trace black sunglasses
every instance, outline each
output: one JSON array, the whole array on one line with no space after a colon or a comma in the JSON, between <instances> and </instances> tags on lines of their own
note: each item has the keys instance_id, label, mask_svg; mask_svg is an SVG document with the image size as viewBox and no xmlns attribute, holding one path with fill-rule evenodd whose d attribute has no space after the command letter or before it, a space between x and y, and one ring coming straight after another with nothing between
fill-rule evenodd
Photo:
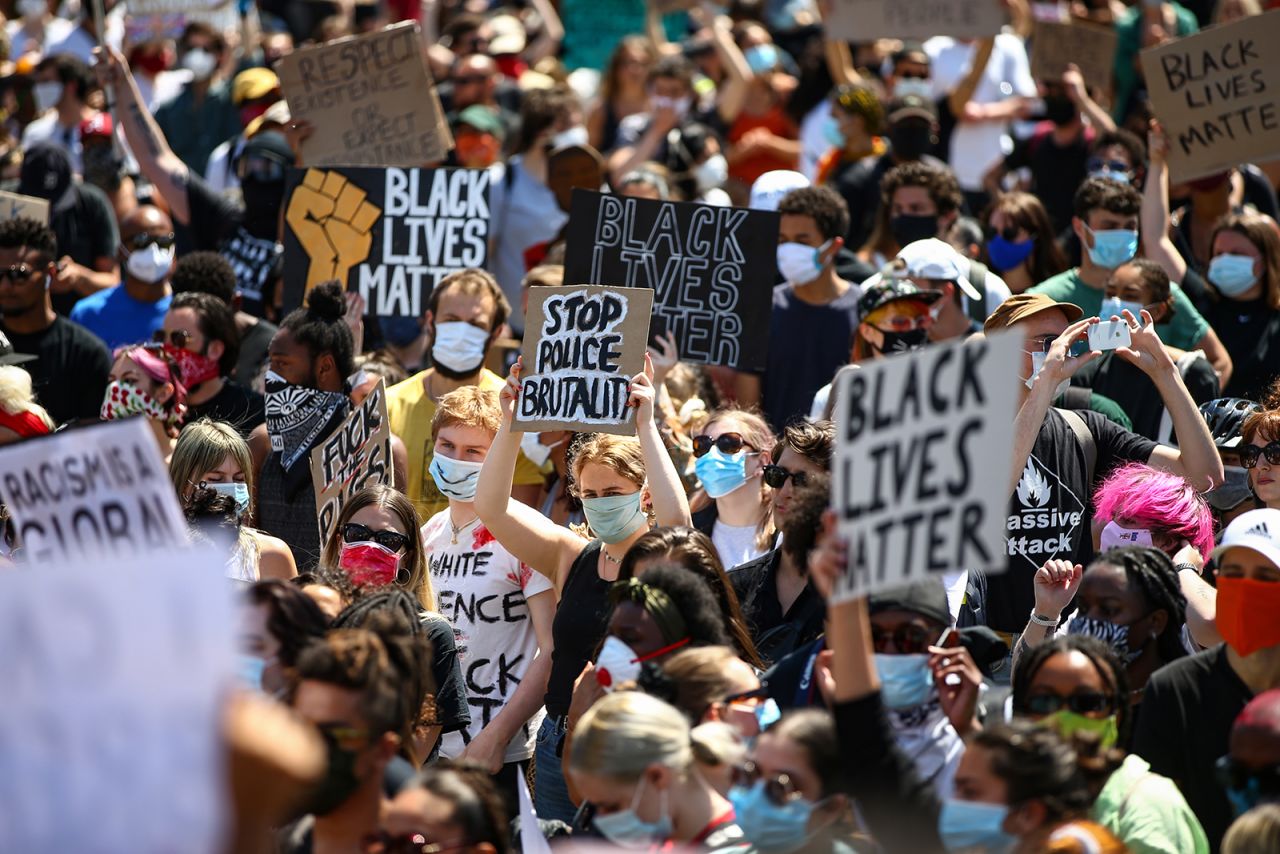
<instances>
[{"instance_id":1,"label":"black sunglasses","mask_svg":"<svg viewBox=\"0 0 1280 854\"><path fill-rule=\"evenodd\" d=\"M889 642L891 639L898 654L921 654L926 653L933 639L930 631L923 627L912 623L906 623L900 625L891 632L872 625L871 632L874 651L883 654L887 652Z\"/></svg>"},{"instance_id":2,"label":"black sunglasses","mask_svg":"<svg viewBox=\"0 0 1280 854\"><path fill-rule=\"evenodd\" d=\"M181 349L185 349L190 338L187 332L183 330L174 330L166 334L164 330L156 330L153 334L153 341L159 344L170 343L176 348Z\"/></svg>"},{"instance_id":3,"label":"black sunglasses","mask_svg":"<svg viewBox=\"0 0 1280 854\"><path fill-rule=\"evenodd\" d=\"M772 488L780 489L784 486L788 478L791 478L795 487L804 487L808 481L807 473L800 471L793 471L775 464L769 464L763 467L763 481Z\"/></svg>"},{"instance_id":4,"label":"black sunglasses","mask_svg":"<svg viewBox=\"0 0 1280 854\"><path fill-rule=\"evenodd\" d=\"M372 541L389 549L398 552L406 548L410 542L409 537L396 531L388 529L375 532L365 525L354 523L347 523L342 530L342 538L347 544Z\"/></svg>"},{"instance_id":5,"label":"black sunglasses","mask_svg":"<svg viewBox=\"0 0 1280 854\"><path fill-rule=\"evenodd\" d=\"M800 796L798 787L788 774L781 773L771 778L764 779L764 793L769 800L776 805L782 806ZM747 761L744 765L734 769L733 778L734 783L745 788L750 788L764 776L754 762Z\"/></svg>"},{"instance_id":6,"label":"black sunglasses","mask_svg":"<svg viewBox=\"0 0 1280 854\"><path fill-rule=\"evenodd\" d=\"M0 279L6 278L15 283L22 282L30 278L38 270L25 264L18 264L7 267L0 267Z\"/></svg>"},{"instance_id":7,"label":"black sunglasses","mask_svg":"<svg viewBox=\"0 0 1280 854\"><path fill-rule=\"evenodd\" d=\"M1273 466L1280 465L1280 442L1272 442L1263 447L1252 445L1242 445L1237 448L1240 457L1242 468L1251 469L1257 466L1259 458L1264 456L1268 463Z\"/></svg>"},{"instance_id":8,"label":"black sunglasses","mask_svg":"<svg viewBox=\"0 0 1280 854\"><path fill-rule=\"evenodd\" d=\"M726 455L732 455L737 453L745 447L753 451L757 450L738 433L724 433L714 439L706 434L697 436L692 439L694 456L701 457L708 453L713 446L717 448Z\"/></svg>"},{"instance_id":9,"label":"black sunglasses","mask_svg":"<svg viewBox=\"0 0 1280 854\"><path fill-rule=\"evenodd\" d=\"M1066 697L1052 693L1042 693L1029 696L1026 701L1026 710L1034 715L1049 715L1055 713L1065 707L1077 714L1110 714L1115 710L1111 696L1097 692L1079 692Z\"/></svg>"},{"instance_id":10,"label":"black sunglasses","mask_svg":"<svg viewBox=\"0 0 1280 854\"><path fill-rule=\"evenodd\" d=\"M127 241L125 241L128 247L131 251L139 251L154 243L162 249L168 249L173 247L175 243L175 236L171 233L161 236L153 236L143 232L135 235Z\"/></svg>"},{"instance_id":11,"label":"black sunglasses","mask_svg":"<svg viewBox=\"0 0 1280 854\"><path fill-rule=\"evenodd\" d=\"M1020 226L1010 225L998 231L993 228L991 230L991 236L993 237L998 235L1006 241L1012 243L1018 242L1017 238L1019 232L1023 230Z\"/></svg>"}]
</instances>

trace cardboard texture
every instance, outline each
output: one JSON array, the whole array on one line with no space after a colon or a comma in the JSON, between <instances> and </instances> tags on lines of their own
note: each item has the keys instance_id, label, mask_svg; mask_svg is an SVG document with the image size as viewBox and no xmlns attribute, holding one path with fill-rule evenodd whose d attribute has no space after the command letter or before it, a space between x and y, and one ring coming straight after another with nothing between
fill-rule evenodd
<instances>
[{"instance_id":1,"label":"cardboard texture","mask_svg":"<svg viewBox=\"0 0 1280 854\"><path fill-rule=\"evenodd\" d=\"M649 288L582 287L530 288L523 354L524 374L515 419L521 429L531 432L567 430L635 435L634 411L626 406L630 379L643 370L654 292Z\"/></svg>"},{"instance_id":2,"label":"cardboard texture","mask_svg":"<svg viewBox=\"0 0 1280 854\"><path fill-rule=\"evenodd\" d=\"M340 39L318 46L299 49L281 59L277 69L293 121L308 120L315 132L302 145L303 162L309 166L387 166L418 167L442 161L454 144L425 60L421 35L417 22L403 22L367 35Z\"/></svg>"},{"instance_id":3,"label":"cardboard texture","mask_svg":"<svg viewBox=\"0 0 1280 854\"><path fill-rule=\"evenodd\" d=\"M0 191L0 220L7 220L22 217L30 218L47 225L50 217L50 204L47 200L15 193Z\"/></svg>"},{"instance_id":4,"label":"cardboard texture","mask_svg":"<svg viewBox=\"0 0 1280 854\"><path fill-rule=\"evenodd\" d=\"M1099 96L1107 95L1111 90L1115 55L1118 39L1114 28L1083 22L1064 23L1037 21L1034 26L1031 55L1031 74L1038 80L1059 81L1069 64L1074 63L1079 67L1087 86Z\"/></svg>"},{"instance_id":5,"label":"cardboard texture","mask_svg":"<svg viewBox=\"0 0 1280 854\"><path fill-rule=\"evenodd\" d=\"M360 406L356 407L333 433L311 450L309 458L322 544L329 541L342 508L351 495L367 486L392 483L391 435L387 411L385 382L381 379Z\"/></svg>"},{"instance_id":6,"label":"cardboard texture","mask_svg":"<svg viewBox=\"0 0 1280 854\"><path fill-rule=\"evenodd\" d=\"M1017 332L936 345L906 354L862 363L860 369L841 373L835 390L836 449L832 467L832 503L841 533L848 539L850 565L836 587L835 600L842 601L962 568L997 573L1006 568L1005 531L1013 429L1018 394L1022 339Z\"/></svg>"},{"instance_id":7,"label":"cardboard texture","mask_svg":"<svg viewBox=\"0 0 1280 854\"><path fill-rule=\"evenodd\" d=\"M673 333L683 362L722 365L749 371L761 372L766 364L772 295L776 279L776 251L779 217L776 212L631 198L575 189L567 229L565 282L651 288L655 291L651 334Z\"/></svg>"},{"instance_id":8,"label":"cardboard texture","mask_svg":"<svg viewBox=\"0 0 1280 854\"><path fill-rule=\"evenodd\" d=\"M489 172L476 169L347 168L326 170L291 170L287 179L284 239L284 311L302 305L305 294L317 283L335 278L364 297L370 315L422 319L432 289L441 278L462 268L487 267L490 217L488 200Z\"/></svg>"},{"instance_id":9,"label":"cardboard texture","mask_svg":"<svg viewBox=\"0 0 1280 854\"><path fill-rule=\"evenodd\" d=\"M827 37L840 40L864 42L882 38L925 40L937 35L960 37L980 37L997 34L1006 22L1006 14L996 0L833 0L833 8L826 24Z\"/></svg>"},{"instance_id":10,"label":"cardboard texture","mask_svg":"<svg viewBox=\"0 0 1280 854\"><path fill-rule=\"evenodd\" d=\"M1273 159L1280 151L1280 65L1275 54L1280 40L1280 9L1217 27L1141 52L1140 57L1153 109L1168 136L1170 176L1174 182L1187 181L1226 170L1241 163Z\"/></svg>"}]
</instances>

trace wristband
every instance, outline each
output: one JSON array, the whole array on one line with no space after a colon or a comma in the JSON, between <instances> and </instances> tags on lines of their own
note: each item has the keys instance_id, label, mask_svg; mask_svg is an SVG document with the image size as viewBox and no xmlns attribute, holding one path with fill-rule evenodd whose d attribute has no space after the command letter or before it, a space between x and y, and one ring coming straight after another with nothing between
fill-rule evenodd
<instances>
[{"instance_id":1,"label":"wristband","mask_svg":"<svg viewBox=\"0 0 1280 854\"><path fill-rule=\"evenodd\" d=\"M1029 617L1029 621L1033 624L1048 628L1057 628L1059 624L1059 619L1044 617L1040 615L1033 609Z\"/></svg>"},{"instance_id":2,"label":"wristband","mask_svg":"<svg viewBox=\"0 0 1280 854\"><path fill-rule=\"evenodd\" d=\"M1176 564L1174 568L1177 573L1187 570L1194 572L1198 576L1202 576L1202 571L1193 564L1185 562Z\"/></svg>"}]
</instances>

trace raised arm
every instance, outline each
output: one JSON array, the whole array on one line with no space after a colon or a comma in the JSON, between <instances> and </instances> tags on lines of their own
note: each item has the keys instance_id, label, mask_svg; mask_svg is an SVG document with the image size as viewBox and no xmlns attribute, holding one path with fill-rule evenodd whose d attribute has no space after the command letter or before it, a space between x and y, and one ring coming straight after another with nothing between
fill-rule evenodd
<instances>
[{"instance_id":1,"label":"raised arm","mask_svg":"<svg viewBox=\"0 0 1280 854\"><path fill-rule=\"evenodd\" d=\"M725 79L717 92L717 112L726 125L731 125L741 112L753 75L742 52L733 40L728 17L721 15L713 18L710 22L710 27L714 48L721 61L725 74Z\"/></svg>"},{"instance_id":2,"label":"raised arm","mask_svg":"<svg viewBox=\"0 0 1280 854\"><path fill-rule=\"evenodd\" d=\"M96 48L97 68L101 85L113 85L117 100L116 117L120 124L142 172L157 189L167 204L174 219L185 225L189 223L190 214L187 192L189 173L187 165L172 151L154 119L144 105L126 61L113 47Z\"/></svg>"},{"instance_id":3,"label":"raised arm","mask_svg":"<svg viewBox=\"0 0 1280 854\"><path fill-rule=\"evenodd\" d=\"M636 411L637 436L640 444L657 525L665 527L678 526L691 526L691 514L682 482L661 438L654 415L655 392L652 381L653 367L651 357L646 353L644 371L633 378L629 403Z\"/></svg>"},{"instance_id":4,"label":"raised arm","mask_svg":"<svg viewBox=\"0 0 1280 854\"><path fill-rule=\"evenodd\" d=\"M1172 281L1181 284L1187 273L1187 264L1170 238L1169 177L1167 162L1167 139L1158 121L1151 120L1148 134L1148 150L1149 162L1141 208L1141 224L1142 246L1145 257L1159 264Z\"/></svg>"},{"instance_id":5,"label":"raised arm","mask_svg":"<svg viewBox=\"0 0 1280 854\"><path fill-rule=\"evenodd\" d=\"M534 509L511 498L512 481L519 448L519 433L512 430L512 413L519 396L519 378L522 365L517 361L500 396L502 421L479 475L474 504L476 511L488 529L517 559L550 578L559 590L569 567L587 543L585 539L558 525Z\"/></svg>"},{"instance_id":6,"label":"raised arm","mask_svg":"<svg viewBox=\"0 0 1280 854\"><path fill-rule=\"evenodd\" d=\"M824 44L825 60L830 74L836 86L857 84L863 81L854 64L851 50L848 43L842 41L826 40Z\"/></svg>"},{"instance_id":7,"label":"raised arm","mask_svg":"<svg viewBox=\"0 0 1280 854\"><path fill-rule=\"evenodd\" d=\"M553 4L547 0L530 0L532 5L542 22L542 33L526 48L525 57L530 65L536 64L539 60L557 53L565 34L563 23Z\"/></svg>"},{"instance_id":8,"label":"raised arm","mask_svg":"<svg viewBox=\"0 0 1280 854\"><path fill-rule=\"evenodd\" d=\"M965 107L973 97L992 54L994 47L994 37L986 37L976 43L972 64L967 74L960 82L947 96L948 105L953 115L959 122L965 114Z\"/></svg>"},{"instance_id":9,"label":"raised arm","mask_svg":"<svg viewBox=\"0 0 1280 854\"><path fill-rule=\"evenodd\" d=\"M1082 74L1078 66L1073 63L1068 65L1067 69L1063 76L1063 83L1070 98L1080 110L1082 114L1099 133L1107 133L1116 131L1116 125L1110 114L1099 105L1089 94Z\"/></svg>"},{"instance_id":10,"label":"raised arm","mask_svg":"<svg viewBox=\"0 0 1280 854\"><path fill-rule=\"evenodd\" d=\"M1035 599L1033 611L1024 630L1013 648L1011 669L1016 665L1017 661L1031 649L1056 635L1062 612L1074 597L1083 575L1083 567L1068 560L1048 560L1037 571L1033 580Z\"/></svg>"}]
</instances>

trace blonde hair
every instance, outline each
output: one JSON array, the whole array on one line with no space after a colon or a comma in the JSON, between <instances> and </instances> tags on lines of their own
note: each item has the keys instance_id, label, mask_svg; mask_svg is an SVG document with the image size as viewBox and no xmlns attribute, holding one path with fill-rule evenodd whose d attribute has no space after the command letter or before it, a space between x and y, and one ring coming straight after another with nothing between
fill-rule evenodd
<instances>
[{"instance_id":1,"label":"blonde hair","mask_svg":"<svg viewBox=\"0 0 1280 854\"><path fill-rule=\"evenodd\" d=\"M433 440L438 434L439 430L450 426L459 425L478 428L487 432L492 436L496 434L501 425L501 412L498 401L497 390L484 390L476 386L462 386L440 398L431 426Z\"/></svg>"},{"instance_id":2,"label":"blonde hair","mask_svg":"<svg viewBox=\"0 0 1280 854\"><path fill-rule=\"evenodd\" d=\"M40 419L50 431L54 430L56 425L43 407L36 403L31 375L25 369L12 365L0 366L0 408L10 414L15 415L25 412L30 412Z\"/></svg>"},{"instance_id":3,"label":"blonde hair","mask_svg":"<svg viewBox=\"0 0 1280 854\"><path fill-rule=\"evenodd\" d=\"M407 566L410 574L403 588L416 598L425 611L436 611L436 603L420 531L422 523L412 502L400 492L388 486L379 484L363 488L350 497L342 509L329 539L324 545L320 561L321 566L337 570L339 563L343 528L359 510L369 506L377 506L388 510L400 518L409 542L401 564Z\"/></svg>"},{"instance_id":4,"label":"blonde hair","mask_svg":"<svg viewBox=\"0 0 1280 854\"><path fill-rule=\"evenodd\" d=\"M1221 854L1258 854L1280 850L1280 804L1266 803L1254 807L1237 818L1228 829L1222 841Z\"/></svg>"},{"instance_id":5,"label":"blonde hair","mask_svg":"<svg viewBox=\"0 0 1280 854\"><path fill-rule=\"evenodd\" d=\"M741 429L737 431L748 444L759 452L772 452L778 441L764 418L757 413L735 408L714 411L702 429L704 433L715 423L730 420L735 422ZM761 477L759 491L760 513L757 524L756 539L756 548L767 549L772 547L774 534L776 530L773 515L772 489L766 485Z\"/></svg>"},{"instance_id":6,"label":"blonde hair","mask_svg":"<svg viewBox=\"0 0 1280 854\"><path fill-rule=\"evenodd\" d=\"M202 418L185 426L179 435L173 451L169 471L181 503L188 491L198 485L199 479L203 474L218 467L228 456L232 457L243 473L250 496L250 506L248 512L252 516L255 494L253 476L254 471L249 448L239 432L230 424Z\"/></svg>"},{"instance_id":7,"label":"blonde hair","mask_svg":"<svg viewBox=\"0 0 1280 854\"><path fill-rule=\"evenodd\" d=\"M634 484L639 488L643 488L646 482L645 467L640 443L636 438L601 433L590 435L581 441L574 450L570 467L573 477L572 495L579 497L578 484L583 468L588 464L603 465Z\"/></svg>"},{"instance_id":8,"label":"blonde hair","mask_svg":"<svg viewBox=\"0 0 1280 854\"><path fill-rule=\"evenodd\" d=\"M638 781L649 766L656 763L679 773L687 771L694 760L690 726L683 714L659 699L634 691L618 691L603 697L581 717L573 735L570 766L573 770L626 782Z\"/></svg>"}]
</instances>

